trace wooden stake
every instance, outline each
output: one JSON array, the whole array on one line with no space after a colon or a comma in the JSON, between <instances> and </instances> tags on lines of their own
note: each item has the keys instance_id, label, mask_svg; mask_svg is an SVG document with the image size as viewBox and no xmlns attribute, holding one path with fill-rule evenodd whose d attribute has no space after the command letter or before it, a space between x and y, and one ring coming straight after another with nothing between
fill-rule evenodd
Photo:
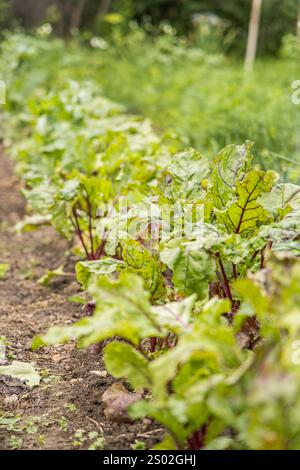
<instances>
[{"instance_id":1,"label":"wooden stake","mask_svg":"<svg viewBox=\"0 0 300 470\"><path fill-rule=\"evenodd\" d=\"M299 1L298 11L297 26L297 36L300 37L300 0Z\"/></svg>"},{"instance_id":2,"label":"wooden stake","mask_svg":"<svg viewBox=\"0 0 300 470\"><path fill-rule=\"evenodd\" d=\"M252 70L256 56L259 31L262 7L262 0L252 0L251 18L250 19L248 36L246 56L245 59L245 70L248 72Z\"/></svg>"}]
</instances>

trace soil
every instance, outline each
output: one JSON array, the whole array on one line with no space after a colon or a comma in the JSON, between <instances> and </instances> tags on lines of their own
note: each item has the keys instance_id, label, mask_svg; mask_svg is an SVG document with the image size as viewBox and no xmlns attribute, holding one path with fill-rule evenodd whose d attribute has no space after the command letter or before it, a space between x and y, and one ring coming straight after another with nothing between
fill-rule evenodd
<instances>
[{"instance_id":1,"label":"soil","mask_svg":"<svg viewBox=\"0 0 300 470\"><path fill-rule=\"evenodd\" d=\"M40 226L37 230L19 234L11 228L25 215L25 203L21 195L19 183L13 172L13 167L7 156L0 150L0 263L8 263L10 267L5 279L0 281L0 336L5 337L7 344L6 356L10 364L13 359L33 364L42 377L41 384L31 390L18 380L11 381L0 377L0 450L9 449L87 449L100 437L104 438L103 448L111 450L129 450L136 440L144 442L146 448L150 448L162 437L163 431L149 419L137 422L124 423L112 422L105 417L102 395L114 382L104 369L100 354L92 354L91 349L79 350L72 344L31 351L31 344L33 337L45 331L50 325L70 323L79 319L82 315L82 307L69 301L69 297L78 294L79 286L72 277L54 281L49 288L38 285L37 280L49 270L65 264L67 271L72 270L76 261L70 253L70 247L67 242L59 237L50 226Z\"/></svg>"}]
</instances>

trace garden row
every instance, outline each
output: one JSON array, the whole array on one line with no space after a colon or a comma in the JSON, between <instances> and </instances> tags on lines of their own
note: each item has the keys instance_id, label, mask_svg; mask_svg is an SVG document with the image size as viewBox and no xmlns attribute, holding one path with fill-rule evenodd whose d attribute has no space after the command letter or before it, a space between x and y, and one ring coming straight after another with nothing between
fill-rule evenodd
<instances>
[{"instance_id":1,"label":"garden row","mask_svg":"<svg viewBox=\"0 0 300 470\"><path fill-rule=\"evenodd\" d=\"M75 324L51 327L45 334L33 340L34 348L76 340L78 347L101 345L107 370L116 378L128 383L128 412L133 420L148 416L161 423L166 429L166 436L157 449L300 449L300 371L299 367L300 289L299 235L300 231L300 186L290 183L281 183L278 173L263 170L253 164L252 143L226 146L211 161L192 148L183 149L179 139L172 135L157 136L149 121L125 113L122 107L101 96L94 82L69 81L53 79L53 70L34 87L28 83L31 65L54 53L45 40L24 37L16 49L16 37L9 37L3 45L0 69L4 69L9 59L13 71L6 81L15 99L6 106L6 141L23 182L30 215L22 223L23 228L44 222L52 224L61 235L74 241L73 249L80 259L76 267L77 278L82 287L80 302L87 303L87 316ZM51 47L60 51L59 42Z\"/></svg>"}]
</instances>

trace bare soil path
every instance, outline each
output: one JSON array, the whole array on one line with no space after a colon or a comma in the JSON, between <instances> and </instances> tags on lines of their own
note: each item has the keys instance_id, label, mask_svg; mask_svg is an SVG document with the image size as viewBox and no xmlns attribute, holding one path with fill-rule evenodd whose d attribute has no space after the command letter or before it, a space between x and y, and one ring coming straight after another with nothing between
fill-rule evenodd
<instances>
[{"instance_id":1,"label":"bare soil path","mask_svg":"<svg viewBox=\"0 0 300 470\"><path fill-rule=\"evenodd\" d=\"M90 350L77 350L73 344L33 351L30 348L32 338L52 325L72 322L81 317L82 313L80 307L69 301L69 297L78 293L78 284L70 278L54 282L50 289L37 284L37 280L48 270L63 264L72 268L74 261L68 252L68 244L63 240L49 227L41 227L37 230L18 235L10 228L24 216L25 206L11 163L7 157L0 150L0 263L9 263L10 268L4 280L0 281L0 336L5 336L7 343L7 358L9 362L13 359L33 363L43 378L39 386L31 390L0 380L0 449L86 449L100 437L104 436L104 449L130 449L135 440L144 441L147 448L151 447L162 434L148 418L142 422L121 424L108 421L105 417L101 397L104 391L113 383L103 368L100 355L92 355ZM100 371L102 375L96 375L94 371Z\"/></svg>"}]
</instances>

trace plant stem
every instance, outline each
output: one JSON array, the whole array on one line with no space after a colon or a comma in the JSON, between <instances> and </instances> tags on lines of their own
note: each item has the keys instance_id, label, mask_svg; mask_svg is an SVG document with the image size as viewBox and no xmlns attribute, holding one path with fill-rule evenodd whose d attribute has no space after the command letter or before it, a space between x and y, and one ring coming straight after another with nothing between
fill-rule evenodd
<instances>
[{"instance_id":1,"label":"plant stem","mask_svg":"<svg viewBox=\"0 0 300 470\"><path fill-rule=\"evenodd\" d=\"M258 254L259 252L257 249L253 254L250 261L250 265L252 263Z\"/></svg>"},{"instance_id":2,"label":"plant stem","mask_svg":"<svg viewBox=\"0 0 300 470\"><path fill-rule=\"evenodd\" d=\"M151 351L153 354L156 350L157 343L157 339L156 337L152 337L153 338L150 338L151 347Z\"/></svg>"},{"instance_id":3,"label":"plant stem","mask_svg":"<svg viewBox=\"0 0 300 470\"><path fill-rule=\"evenodd\" d=\"M237 279L238 276L237 273L236 265L233 263L232 262L233 273L234 279Z\"/></svg>"},{"instance_id":4,"label":"plant stem","mask_svg":"<svg viewBox=\"0 0 300 470\"><path fill-rule=\"evenodd\" d=\"M74 226L77 234L80 240L86 255L87 259L91 260L91 257L89 253L83 238L82 230L81 230L80 226L76 209L76 207L73 207L72 211L74 216L75 222L75 224L72 219L71 219Z\"/></svg>"},{"instance_id":5,"label":"plant stem","mask_svg":"<svg viewBox=\"0 0 300 470\"><path fill-rule=\"evenodd\" d=\"M261 252L261 258L260 265L260 269L264 269L264 264L265 258L264 253L264 249L262 249Z\"/></svg>"},{"instance_id":6,"label":"plant stem","mask_svg":"<svg viewBox=\"0 0 300 470\"><path fill-rule=\"evenodd\" d=\"M188 441L189 449L192 450L199 450L203 448L205 444L205 437L207 429L207 424L205 424L197 431L196 431L189 437Z\"/></svg>"},{"instance_id":7,"label":"plant stem","mask_svg":"<svg viewBox=\"0 0 300 470\"><path fill-rule=\"evenodd\" d=\"M106 235L105 235L100 244L97 250L96 251L95 256L95 260L97 260L101 258L103 254L105 248L106 242Z\"/></svg>"},{"instance_id":8,"label":"plant stem","mask_svg":"<svg viewBox=\"0 0 300 470\"><path fill-rule=\"evenodd\" d=\"M230 299L231 303L233 303L233 299L232 296L228 279L225 271L224 266L219 254L217 254L217 257L218 261L221 271L223 283L224 290L227 297L228 298Z\"/></svg>"},{"instance_id":9,"label":"plant stem","mask_svg":"<svg viewBox=\"0 0 300 470\"><path fill-rule=\"evenodd\" d=\"M92 225L92 209L88 193L86 199L88 211L89 225L89 233L91 249L91 253L92 259L95 259L94 246L94 241Z\"/></svg>"}]
</instances>

